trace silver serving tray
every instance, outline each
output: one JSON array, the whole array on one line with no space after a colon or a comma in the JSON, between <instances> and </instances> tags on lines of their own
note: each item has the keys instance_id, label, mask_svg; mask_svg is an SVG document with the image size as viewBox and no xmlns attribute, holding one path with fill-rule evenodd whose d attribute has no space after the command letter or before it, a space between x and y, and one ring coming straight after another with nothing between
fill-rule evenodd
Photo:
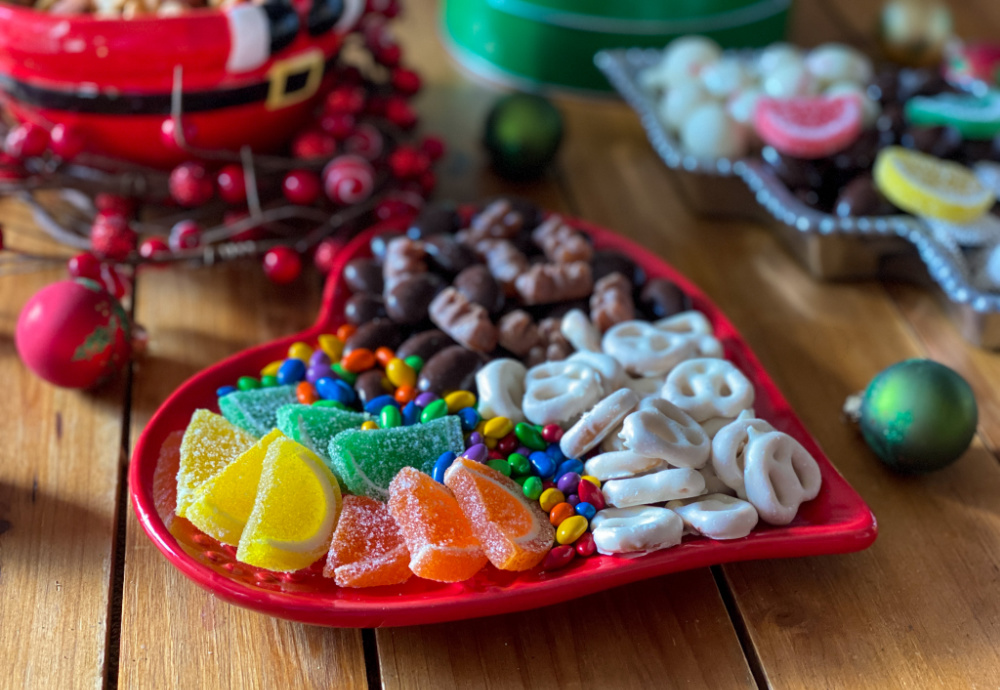
<instances>
[{"instance_id":1,"label":"silver serving tray","mask_svg":"<svg viewBox=\"0 0 1000 690\"><path fill-rule=\"evenodd\" d=\"M678 180L690 204L699 212L710 216L747 217L759 220L769 226L814 277L825 280L856 280L876 278L912 281L937 286L952 318L966 339L976 345L992 349L1000 348L1000 294L976 286L969 257L958 245L936 236L922 220L908 215L841 217L815 210L797 199L760 159L702 159L684 153L675 137L664 128L656 114L657 100L640 85L639 73L661 61L664 51L656 49L623 49L598 52L595 56L596 65L639 116L651 144L669 168L678 171Z\"/></svg>"}]
</instances>

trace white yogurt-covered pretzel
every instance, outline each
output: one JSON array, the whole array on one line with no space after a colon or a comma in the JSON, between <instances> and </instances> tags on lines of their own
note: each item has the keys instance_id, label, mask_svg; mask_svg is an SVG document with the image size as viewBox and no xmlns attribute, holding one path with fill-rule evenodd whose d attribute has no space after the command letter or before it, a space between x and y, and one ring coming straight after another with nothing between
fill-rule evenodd
<instances>
[{"instance_id":1,"label":"white yogurt-covered pretzel","mask_svg":"<svg viewBox=\"0 0 1000 690\"><path fill-rule=\"evenodd\" d=\"M650 323L643 321L627 321L618 324L609 329L602 338L602 349L621 363L629 373L638 376L654 376L668 372L680 362L694 355L697 350L697 343L688 336L658 329Z\"/></svg>"},{"instance_id":2,"label":"white yogurt-covered pretzel","mask_svg":"<svg viewBox=\"0 0 1000 690\"><path fill-rule=\"evenodd\" d=\"M717 475L710 462L704 467L697 470L705 480L707 494L716 494L720 493L730 495L736 495L736 491L724 483Z\"/></svg>"},{"instance_id":3,"label":"white yogurt-covered pretzel","mask_svg":"<svg viewBox=\"0 0 1000 690\"><path fill-rule=\"evenodd\" d=\"M647 399L640 410L626 417L620 435L627 449L644 456L660 458L677 467L700 468L708 462L711 446L708 437L698 424L679 408L662 399Z\"/></svg>"},{"instance_id":4,"label":"white yogurt-covered pretzel","mask_svg":"<svg viewBox=\"0 0 1000 690\"><path fill-rule=\"evenodd\" d=\"M743 373L734 365L726 360L709 358L697 358L682 362L671 371L660 395L681 408L697 421L702 422L713 417L735 417L743 410L752 406L755 398L753 386Z\"/></svg>"},{"instance_id":5,"label":"white yogurt-covered pretzel","mask_svg":"<svg viewBox=\"0 0 1000 690\"><path fill-rule=\"evenodd\" d=\"M601 336L599 331L591 322L587 315L581 309L572 309L563 316L559 326L562 334L573 346L577 351L586 352L601 352Z\"/></svg>"},{"instance_id":6,"label":"white yogurt-covered pretzel","mask_svg":"<svg viewBox=\"0 0 1000 690\"><path fill-rule=\"evenodd\" d=\"M712 441L711 465L722 482L735 491L739 497L746 498L744 475L745 454L750 432L766 433L774 429L766 420L749 418L735 420L720 430Z\"/></svg>"},{"instance_id":7,"label":"white yogurt-covered pretzel","mask_svg":"<svg viewBox=\"0 0 1000 690\"><path fill-rule=\"evenodd\" d=\"M573 362L581 362L595 369L600 376L602 388L605 395L609 395L615 391L628 386L629 378L621 364L611 356L599 352L579 351L568 357L566 361Z\"/></svg>"},{"instance_id":8,"label":"white yogurt-covered pretzel","mask_svg":"<svg viewBox=\"0 0 1000 690\"><path fill-rule=\"evenodd\" d=\"M521 406L525 390L525 379L527 370L523 364L517 360L504 358L491 361L477 372L475 378L478 391L478 411L484 418L505 417L516 423L525 421Z\"/></svg>"},{"instance_id":9,"label":"white yogurt-covered pretzel","mask_svg":"<svg viewBox=\"0 0 1000 690\"><path fill-rule=\"evenodd\" d=\"M820 470L815 460L801 444L788 434L772 431L761 434L751 430L746 452L745 483L747 499L757 510L762 520L775 525L785 525L793 520L801 504L818 496L822 481Z\"/></svg>"},{"instance_id":10,"label":"white yogurt-covered pretzel","mask_svg":"<svg viewBox=\"0 0 1000 690\"><path fill-rule=\"evenodd\" d=\"M585 470L586 474L597 478L602 482L613 479L620 479L648 473L654 471L669 469L670 465L665 460L643 456L628 450L605 452L588 459L585 463Z\"/></svg>"},{"instance_id":11,"label":"white yogurt-covered pretzel","mask_svg":"<svg viewBox=\"0 0 1000 690\"><path fill-rule=\"evenodd\" d=\"M636 378L627 377L625 385L637 393L642 398L653 396L659 397L659 393L666 379L665 375Z\"/></svg>"},{"instance_id":12,"label":"white yogurt-covered pretzel","mask_svg":"<svg viewBox=\"0 0 1000 690\"><path fill-rule=\"evenodd\" d=\"M525 379L527 389L522 400L522 409L525 417L536 425L559 424L564 426L575 421L582 413L595 405L601 398L603 393L599 374L591 367L581 362L569 362L564 360L544 363L528 369Z\"/></svg>"},{"instance_id":13,"label":"white yogurt-covered pretzel","mask_svg":"<svg viewBox=\"0 0 1000 690\"><path fill-rule=\"evenodd\" d=\"M568 458L579 458L596 445L639 405L639 396L627 388L622 388L599 402L566 431L560 441L560 451Z\"/></svg>"},{"instance_id":14,"label":"white yogurt-covered pretzel","mask_svg":"<svg viewBox=\"0 0 1000 690\"><path fill-rule=\"evenodd\" d=\"M623 424L619 424L603 440L600 445L600 449L602 453L618 452L627 450L622 439L620 438L620 434L623 428Z\"/></svg>"},{"instance_id":15,"label":"white yogurt-covered pretzel","mask_svg":"<svg viewBox=\"0 0 1000 690\"><path fill-rule=\"evenodd\" d=\"M739 420L752 419L756 417L753 407L740 412L735 418L731 417L714 417L704 421L700 425L709 437L710 439L714 439L717 434L724 428L733 422Z\"/></svg>"},{"instance_id":16,"label":"white yogurt-covered pretzel","mask_svg":"<svg viewBox=\"0 0 1000 690\"><path fill-rule=\"evenodd\" d=\"M634 554L638 555L677 545L681 542L684 527L683 520L673 511L664 508L647 506L642 507L618 509L612 508L599 511L591 521L592 534L598 552L605 555L620 554Z\"/></svg>"},{"instance_id":17,"label":"white yogurt-covered pretzel","mask_svg":"<svg viewBox=\"0 0 1000 690\"><path fill-rule=\"evenodd\" d=\"M698 310L685 311L657 321L652 324L660 330L690 337L697 344L697 357L706 357L719 358L723 356L723 348L721 343L714 335L714 331L707 317Z\"/></svg>"},{"instance_id":18,"label":"white yogurt-covered pretzel","mask_svg":"<svg viewBox=\"0 0 1000 690\"><path fill-rule=\"evenodd\" d=\"M749 502L724 494L711 494L688 500L671 501L666 504L667 508L675 511L682 519L687 527L699 534L718 540L738 539L747 536L757 524L759 518L756 509Z\"/></svg>"},{"instance_id":19,"label":"white yogurt-covered pretzel","mask_svg":"<svg viewBox=\"0 0 1000 690\"><path fill-rule=\"evenodd\" d=\"M705 493L705 480L696 470L688 468L666 469L635 477L609 480L601 486L606 502L613 507L628 507L658 503L670 500L699 496Z\"/></svg>"}]
</instances>

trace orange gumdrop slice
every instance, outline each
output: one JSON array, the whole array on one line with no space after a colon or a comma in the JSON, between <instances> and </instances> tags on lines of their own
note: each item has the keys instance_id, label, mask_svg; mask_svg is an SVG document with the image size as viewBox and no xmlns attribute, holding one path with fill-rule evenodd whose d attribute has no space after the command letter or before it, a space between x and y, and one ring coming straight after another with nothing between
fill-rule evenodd
<instances>
[{"instance_id":1,"label":"orange gumdrop slice","mask_svg":"<svg viewBox=\"0 0 1000 690\"><path fill-rule=\"evenodd\" d=\"M480 543L454 496L446 487L433 480L430 476L410 467L405 467L398 472L390 484L389 510L410 552L410 570L419 577L444 582L458 582L470 578L488 562Z\"/></svg>"},{"instance_id":2,"label":"orange gumdrop slice","mask_svg":"<svg viewBox=\"0 0 1000 690\"><path fill-rule=\"evenodd\" d=\"M541 562L553 546L555 532L547 517L536 503L527 499L519 485L501 473L485 465L460 456L446 471L444 479L446 486L451 489L480 542L489 561L498 569L514 571L528 570Z\"/></svg>"},{"instance_id":3,"label":"orange gumdrop slice","mask_svg":"<svg viewBox=\"0 0 1000 690\"><path fill-rule=\"evenodd\" d=\"M343 587L366 587L401 584L407 581L412 574L409 568L410 554L397 526L385 504L365 496L346 495L343 499L342 511L332 538L331 547L323 573L325 577L333 577L337 585Z\"/></svg>"}]
</instances>

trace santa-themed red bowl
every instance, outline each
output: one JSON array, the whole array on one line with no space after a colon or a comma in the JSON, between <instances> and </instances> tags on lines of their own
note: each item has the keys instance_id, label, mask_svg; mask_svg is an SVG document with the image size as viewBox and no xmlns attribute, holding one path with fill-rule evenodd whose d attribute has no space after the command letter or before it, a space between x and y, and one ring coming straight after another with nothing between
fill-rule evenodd
<instances>
[{"instance_id":1,"label":"santa-themed red bowl","mask_svg":"<svg viewBox=\"0 0 1000 690\"><path fill-rule=\"evenodd\" d=\"M343 307L350 294L340 275L345 264L353 258L370 255L370 239L379 233L405 230L408 218L372 228L351 241L340 253L325 287L322 309L315 325L303 332L244 351L192 377L164 402L142 433L133 453L129 476L132 503L142 527L168 560L190 579L229 602L278 617L313 624L343 627L368 627L413 625L499 614L549 605L631 582L682 570L735 561L851 552L867 548L877 536L876 519L866 504L831 464L732 324L694 285L666 263L631 242L607 230L577 221L568 221L593 239L595 248L620 251L631 257L652 278L661 277L675 282L710 320L729 360L736 364L756 386L756 413L800 441L819 463L823 482L818 497L802 506L793 522L784 527L760 526L746 538L723 542L687 536L681 545L637 558L602 556L576 559L565 569L543 574L537 569L521 573L502 572L489 565L468 581L448 585L415 578L401 586L345 590L321 575L318 567L292 574L270 573L235 562L233 548L220 544L173 514L180 436L196 408L217 409L216 390L285 356L290 344L300 340L309 342L343 324Z\"/></svg>"},{"instance_id":2,"label":"santa-themed red bowl","mask_svg":"<svg viewBox=\"0 0 1000 690\"><path fill-rule=\"evenodd\" d=\"M170 120L175 92L180 92L184 131L196 148L235 150L246 144L256 151L271 151L286 141L306 120L310 107L332 82L331 66L347 32L355 26L365 8L365 0L269 0L263 4L245 3L223 10L195 9L173 17L142 16L130 19L102 18L91 15L61 15L0 3L0 94L6 107L18 120L35 123L49 130L61 123L85 144L86 151L160 168L171 167L188 157L164 132L164 122Z\"/></svg>"}]
</instances>

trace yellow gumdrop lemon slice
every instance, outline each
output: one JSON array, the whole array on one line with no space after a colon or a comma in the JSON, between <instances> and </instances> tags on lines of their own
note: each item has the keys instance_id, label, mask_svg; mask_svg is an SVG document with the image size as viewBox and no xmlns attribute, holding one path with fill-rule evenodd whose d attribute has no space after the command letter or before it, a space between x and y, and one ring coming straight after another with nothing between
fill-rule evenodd
<instances>
[{"instance_id":1,"label":"yellow gumdrop lemon slice","mask_svg":"<svg viewBox=\"0 0 1000 690\"><path fill-rule=\"evenodd\" d=\"M285 436L276 428L245 451L215 475L202 484L186 511L186 518L203 532L226 544L234 546L238 544L244 528L254 508L265 457L271 445Z\"/></svg>"},{"instance_id":2,"label":"yellow gumdrop lemon slice","mask_svg":"<svg viewBox=\"0 0 1000 690\"><path fill-rule=\"evenodd\" d=\"M186 512L201 485L225 467L256 442L255 437L231 423L222 416L205 409L195 411L182 439L180 450L180 462L177 477L177 492L176 515L186 518Z\"/></svg>"},{"instance_id":3,"label":"yellow gumdrop lemon slice","mask_svg":"<svg viewBox=\"0 0 1000 690\"><path fill-rule=\"evenodd\" d=\"M305 446L286 438L272 442L265 456L254 507L240 538L236 557L238 561L268 570L289 572L308 567L327 553L341 506L341 496L336 479L320 458Z\"/></svg>"},{"instance_id":4,"label":"yellow gumdrop lemon slice","mask_svg":"<svg viewBox=\"0 0 1000 690\"><path fill-rule=\"evenodd\" d=\"M979 182L972 171L961 165L919 152L897 147L887 147L879 153L873 170L874 180L879 190L897 207L914 215L939 219L956 223L968 223L982 216L996 201L994 193Z\"/></svg>"}]
</instances>

